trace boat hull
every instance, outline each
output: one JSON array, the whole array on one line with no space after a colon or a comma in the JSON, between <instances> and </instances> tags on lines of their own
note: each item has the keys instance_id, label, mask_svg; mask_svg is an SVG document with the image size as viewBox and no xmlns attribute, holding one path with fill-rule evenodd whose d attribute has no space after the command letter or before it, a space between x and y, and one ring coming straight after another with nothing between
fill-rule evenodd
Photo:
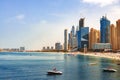
<instances>
[{"instance_id":1,"label":"boat hull","mask_svg":"<svg viewBox=\"0 0 120 80\"><path fill-rule=\"evenodd\" d=\"M103 69L104 72L116 72L118 70L112 69Z\"/></svg>"},{"instance_id":2,"label":"boat hull","mask_svg":"<svg viewBox=\"0 0 120 80\"><path fill-rule=\"evenodd\" d=\"M62 75L62 72L60 71L48 71L47 74L50 75Z\"/></svg>"}]
</instances>

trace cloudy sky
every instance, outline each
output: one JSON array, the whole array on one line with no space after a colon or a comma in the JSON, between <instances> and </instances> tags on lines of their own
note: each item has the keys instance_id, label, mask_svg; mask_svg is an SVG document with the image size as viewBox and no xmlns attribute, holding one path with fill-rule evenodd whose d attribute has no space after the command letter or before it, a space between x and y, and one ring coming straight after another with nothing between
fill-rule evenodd
<instances>
[{"instance_id":1,"label":"cloudy sky","mask_svg":"<svg viewBox=\"0 0 120 80\"><path fill-rule=\"evenodd\" d=\"M100 28L99 22L101 17L105 15L107 15L107 17L114 25L116 20L120 19L120 0L0 0L0 44L0 48L17 48L21 46L25 46L28 49L42 49L43 46L54 46L55 42L61 42L63 45L64 35L64 29L68 29L69 32L70 30L72 25L78 26L78 22L81 17L85 17L85 26L92 27L98 29Z\"/></svg>"}]
</instances>

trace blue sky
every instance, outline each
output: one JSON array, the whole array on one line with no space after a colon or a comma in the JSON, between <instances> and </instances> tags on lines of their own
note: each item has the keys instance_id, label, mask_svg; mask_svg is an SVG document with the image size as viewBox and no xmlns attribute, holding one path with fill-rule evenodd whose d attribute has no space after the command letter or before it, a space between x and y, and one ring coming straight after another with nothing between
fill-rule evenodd
<instances>
[{"instance_id":1,"label":"blue sky","mask_svg":"<svg viewBox=\"0 0 120 80\"><path fill-rule=\"evenodd\" d=\"M19 48L20 46L24 46L28 49L42 49L43 46L54 46L55 42L61 42L63 45L64 35L64 29L68 29L69 32L70 30L72 25L78 26L78 21L81 17L85 17L85 26L92 27L98 29L99 29L99 21L101 17L102 16L106 14L108 18L114 25L116 20L120 19L120 1L118 0L0 0L0 44L0 48Z\"/></svg>"}]
</instances>

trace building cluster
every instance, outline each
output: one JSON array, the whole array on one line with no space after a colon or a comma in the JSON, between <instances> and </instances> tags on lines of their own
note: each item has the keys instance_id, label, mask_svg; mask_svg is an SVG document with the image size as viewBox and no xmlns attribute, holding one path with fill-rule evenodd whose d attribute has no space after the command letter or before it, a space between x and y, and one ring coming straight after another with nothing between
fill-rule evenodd
<instances>
[{"instance_id":1,"label":"building cluster","mask_svg":"<svg viewBox=\"0 0 120 80\"><path fill-rule=\"evenodd\" d=\"M89 47L89 27L86 27L84 26L84 20L85 20L85 18L82 18L79 20L79 26L76 27L76 30L74 26L73 25L71 30L70 33L68 33L68 45L65 45L68 46L68 50L72 51L81 50L85 48L88 48ZM65 44L65 41L64 41L64 44ZM65 35L64 35L65 36ZM66 40L66 39L65 40ZM64 47L65 47L65 46Z\"/></svg>"},{"instance_id":2,"label":"building cluster","mask_svg":"<svg viewBox=\"0 0 120 80\"><path fill-rule=\"evenodd\" d=\"M116 21L116 28L114 24L111 24L110 27L110 31L109 42L111 43L113 51L114 50L120 50L120 41L119 43L120 39L120 19Z\"/></svg>"},{"instance_id":3,"label":"building cluster","mask_svg":"<svg viewBox=\"0 0 120 80\"><path fill-rule=\"evenodd\" d=\"M63 49L63 47L61 43L60 42L56 42L55 45L55 49L53 46L49 47L50 46L45 47L44 46L42 50L43 52L46 51L44 52L49 51L47 52L52 51L62 51Z\"/></svg>"},{"instance_id":4,"label":"building cluster","mask_svg":"<svg viewBox=\"0 0 120 80\"><path fill-rule=\"evenodd\" d=\"M95 50L100 51L108 50L113 51L119 51L120 49L120 41L119 43L120 39L120 19L116 21L116 27L115 25L110 23L110 19L109 21L106 16L103 16L100 20L100 30L97 30L93 28L89 29L90 28L84 25L85 23L85 18L80 18L79 23L79 25L77 27L73 26L72 27L69 33L67 29L64 30L64 43L62 46L60 42L55 43L55 48L51 47L52 48L48 47L43 47L42 51L82 51L87 50L91 51Z\"/></svg>"},{"instance_id":5,"label":"building cluster","mask_svg":"<svg viewBox=\"0 0 120 80\"><path fill-rule=\"evenodd\" d=\"M22 47L18 48L6 48L0 49L1 53L2 51L5 52L25 52L25 47Z\"/></svg>"},{"instance_id":6,"label":"building cluster","mask_svg":"<svg viewBox=\"0 0 120 80\"><path fill-rule=\"evenodd\" d=\"M83 51L86 47L89 50L107 50L116 51L120 50L120 41L119 43L120 39L120 19L116 21L116 27L115 25L110 23L110 19L109 21L106 16L103 16L100 20L100 30L95 30L97 29L91 28L89 31L89 27L85 27L84 24L84 22L85 18L80 18L79 22L79 26L76 27L76 29L73 25L71 30L70 33L66 33L68 32L67 31L65 28L64 35L64 50L67 51ZM68 34L68 38L67 35L67 34Z\"/></svg>"}]
</instances>

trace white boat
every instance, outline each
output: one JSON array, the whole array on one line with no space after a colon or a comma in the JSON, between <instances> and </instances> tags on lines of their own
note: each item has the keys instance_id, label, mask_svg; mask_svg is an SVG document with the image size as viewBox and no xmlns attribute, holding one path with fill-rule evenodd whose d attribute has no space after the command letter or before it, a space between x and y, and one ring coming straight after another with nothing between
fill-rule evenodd
<instances>
[{"instance_id":1,"label":"white boat","mask_svg":"<svg viewBox=\"0 0 120 80\"><path fill-rule=\"evenodd\" d=\"M103 71L106 72L116 72L118 70L111 68L103 68Z\"/></svg>"},{"instance_id":2,"label":"white boat","mask_svg":"<svg viewBox=\"0 0 120 80\"><path fill-rule=\"evenodd\" d=\"M98 63L89 63L89 65L96 65Z\"/></svg>"},{"instance_id":3,"label":"white boat","mask_svg":"<svg viewBox=\"0 0 120 80\"><path fill-rule=\"evenodd\" d=\"M61 75L63 73L60 71L55 70L51 70L46 73L49 75Z\"/></svg>"}]
</instances>

